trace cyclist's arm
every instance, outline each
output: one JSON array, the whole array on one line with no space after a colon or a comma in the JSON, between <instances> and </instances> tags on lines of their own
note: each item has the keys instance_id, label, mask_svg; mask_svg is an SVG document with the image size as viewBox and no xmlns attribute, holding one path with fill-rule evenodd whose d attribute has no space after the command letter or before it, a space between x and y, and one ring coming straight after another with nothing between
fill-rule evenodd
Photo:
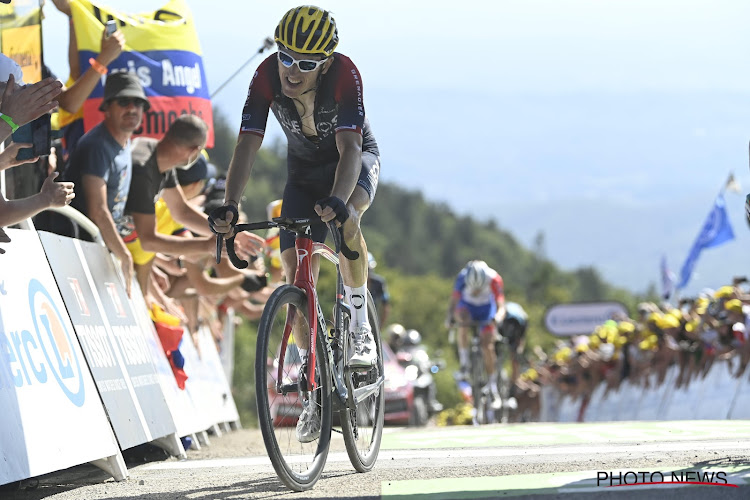
<instances>
[{"instance_id":1,"label":"cyclist's arm","mask_svg":"<svg viewBox=\"0 0 750 500\"><path fill-rule=\"evenodd\" d=\"M231 160L226 180L225 205L230 203L237 207L249 178L258 151L262 143L263 137L252 133L246 133L240 135Z\"/></svg>"},{"instance_id":2,"label":"cyclist's arm","mask_svg":"<svg viewBox=\"0 0 750 500\"><path fill-rule=\"evenodd\" d=\"M336 171L334 184L330 195L347 202L355 189L361 168L362 140L362 136L359 131L341 130L336 135L336 143L340 156Z\"/></svg>"}]
</instances>

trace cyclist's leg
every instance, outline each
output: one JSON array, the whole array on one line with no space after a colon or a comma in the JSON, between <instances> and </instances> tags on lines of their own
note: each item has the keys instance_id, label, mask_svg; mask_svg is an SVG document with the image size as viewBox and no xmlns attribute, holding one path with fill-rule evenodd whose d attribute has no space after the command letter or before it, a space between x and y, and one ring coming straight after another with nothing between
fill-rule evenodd
<instances>
[{"instance_id":1,"label":"cyclist's leg","mask_svg":"<svg viewBox=\"0 0 750 500\"><path fill-rule=\"evenodd\" d=\"M315 185L308 183L299 184L293 183L287 183L284 190L281 215L284 217L301 218L316 216L313 206L316 200L322 198L321 193L326 191ZM282 267L287 283L293 284L298 262L295 247L296 234L282 229L279 236ZM300 327L301 321L298 317L293 332L298 341L298 346L306 352L309 348L309 339ZM316 225L311 228L313 241L324 241L328 229L323 225ZM314 282L317 282L320 265L320 258L316 255L312 255L312 270Z\"/></svg>"},{"instance_id":2,"label":"cyclist's leg","mask_svg":"<svg viewBox=\"0 0 750 500\"><path fill-rule=\"evenodd\" d=\"M375 346L366 306L368 269L367 254L367 246L361 231L360 223L362 215L370 206L373 200L377 186L379 169L379 160L377 156L371 153L362 153L362 166L357 184L347 203L349 217L343 226L343 234L344 240L349 248L359 253L359 258L353 261L349 260L342 255L340 260L342 276L347 300L352 308L352 316L350 326L351 331L354 335L354 352L349 361L351 365L371 366L375 356Z\"/></svg>"},{"instance_id":3,"label":"cyclist's leg","mask_svg":"<svg viewBox=\"0 0 750 500\"><path fill-rule=\"evenodd\" d=\"M457 342L460 368L463 376L467 375L469 368L469 328L468 324L472 321L472 317L467 307L460 302L459 303L456 308L456 320L459 325L458 329Z\"/></svg>"}]
</instances>

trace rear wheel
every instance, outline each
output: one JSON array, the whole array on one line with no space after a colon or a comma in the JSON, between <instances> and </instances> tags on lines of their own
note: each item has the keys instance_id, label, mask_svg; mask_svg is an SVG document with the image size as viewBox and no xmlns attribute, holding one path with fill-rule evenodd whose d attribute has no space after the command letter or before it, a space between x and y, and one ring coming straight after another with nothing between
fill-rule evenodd
<instances>
[{"instance_id":1,"label":"rear wheel","mask_svg":"<svg viewBox=\"0 0 750 500\"><path fill-rule=\"evenodd\" d=\"M281 481L292 490L301 491L311 488L319 479L326 461L331 435L331 378L320 335L317 342L315 374L317 385L314 391L309 387L300 388L300 376L305 370L299 352L298 339L291 333L282 357L281 350L287 316L293 314L297 322L296 332L309 332L310 322L307 312L307 298L303 291L291 285L283 285L274 292L266 303L258 330L255 374L259 423L269 457ZM296 425L305 403L313 406L320 423L320 436L308 443L299 442L296 433ZM280 362L283 366L279 375Z\"/></svg>"},{"instance_id":2,"label":"rear wheel","mask_svg":"<svg viewBox=\"0 0 750 500\"><path fill-rule=\"evenodd\" d=\"M340 414L342 430L347 452L354 468L359 472L367 472L371 470L378 456L384 423L384 411L385 397L384 386L381 379L384 375L384 368L381 341L377 314L372 298L368 291L367 302L369 319L376 346L377 360L375 366L366 372L361 372L345 369L345 374L354 389L380 384L376 391L364 398L354 407L341 409ZM349 397L347 406L351 405L352 398Z\"/></svg>"}]
</instances>

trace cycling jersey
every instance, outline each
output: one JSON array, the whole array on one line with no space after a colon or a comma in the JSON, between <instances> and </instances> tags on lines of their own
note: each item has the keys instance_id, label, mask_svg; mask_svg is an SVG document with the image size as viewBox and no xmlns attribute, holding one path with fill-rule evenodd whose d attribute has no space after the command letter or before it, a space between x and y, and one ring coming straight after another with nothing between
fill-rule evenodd
<instances>
[{"instance_id":1,"label":"cycling jersey","mask_svg":"<svg viewBox=\"0 0 750 500\"><path fill-rule=\"evenodd\" d=\"M317 136L306 136L302 131L302 121L293 100L283 94L278 68L277 55L273 54L260 64L251 81L243 110L240 134L253 134L264 137L269 109L273 111L287 138L288 144L287 164L288 178L283 197L282 217L315 217L315 202L330 195L340 157L335 138L336 133L343 130L355 131L362 135L361 168L357 184L366 191L372 204L377 186L380 166L378 147L366 116L363 102L362 81L357 68L349 58L339 53L333 53L333 61L326 74L321 74L315 91L314 120ZM282 229L280 236L280 252L294 247L295 234ZM313 240L321 242L326 239L327 227L321 224L311 227Z\"/></svg>"},{"instance_id":2,"label":"cycling jersey","mask_svg":"<svg viewBox=\"0 0 750 500\"><path fill-rule=\"evenodd\" d=\"M333 53L333 62L327 72L321 76L316 92L314 115L317 136L305 136L302 131L300 116L292 99L283 94L278 69L277 56L275 52L260 64L250 84L242 116L240 134L251 133L262 137L265 133L269 109L272 109L286 135L288 142L288 156L306 163L313 167L339 160L339 155L335 140L335 134L343 130L357 131L363 135L362 151L379 155L377 145L365 115L362 90L362 80L356 67L349 58L339 53Z\"/></svg>"}]
</instances>

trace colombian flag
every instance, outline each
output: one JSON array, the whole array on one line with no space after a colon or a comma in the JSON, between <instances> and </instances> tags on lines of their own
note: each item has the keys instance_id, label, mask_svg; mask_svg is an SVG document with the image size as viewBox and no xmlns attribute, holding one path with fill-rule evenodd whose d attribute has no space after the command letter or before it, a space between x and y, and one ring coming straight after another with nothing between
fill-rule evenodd
<instances>
[{"instance_id":1,"label":"colombian flag","mask_svg":"<svg viewBox=\"0 0 750 500\"><path fill-rule=\"evenodd\" d=\"M209 134L206 147L211 148L214 142L212 109L201 55L201 51L192 15L184 0L172 0L156 11L137 14L128 14L110 9L86 0L70 0L78 46L81 71L86 71L90 65L89 59L96 56L100 49L102 32L107 21L114 18L126 39L125 48L118 58L108 67L110 73L121 71L132 72L138 76L149 98L150 110L144 113L144 118L141 128L133 135L161 138L174 120L182 114L196 114L209 125ZM105 75L84 105L84 127L86 132L103 120L103 114L98 109L103 97Z\"/></svg>"}]
</instances>

